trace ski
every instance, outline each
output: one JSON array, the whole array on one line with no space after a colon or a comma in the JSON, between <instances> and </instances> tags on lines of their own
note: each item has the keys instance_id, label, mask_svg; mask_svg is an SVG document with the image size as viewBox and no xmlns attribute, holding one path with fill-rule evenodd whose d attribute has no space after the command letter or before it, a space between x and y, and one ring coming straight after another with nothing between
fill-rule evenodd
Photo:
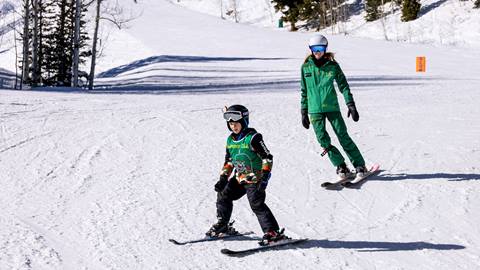
<instances>
[{"instance_id":1,"label":"ski","mask_svg":"<svg viewBox=\"0 0 480 270\"><path fill-rule=\"evenodd\" d=\"M345 182L340 185L344 186L342 187L353 188L357 186L361 183L367 180L367 178L377 174L380 172L380 165L378 164L374 164L366 174L365 176L360 178L356 178L350 181Z\"/></svg>"},{"instance_id":2,"label":"ski","mask_svg":"<svg viewBox=\"0 0 480 270\"><path fill-rule=\"evenodd\" d=\"M320 186L326 189L340 189L342 184L350 181L354 179L353 177L347 177L349 178L338 180L339 181L329 182L323 182Z\"/></svg>"},{"instance_id":3,"label":"ski","mask_svg":"<svg viewBox=\"0 0 480 270\"><path fill-rule=\"evenodd\" d=\"M265 251L270 250L289 245L293 245L301 243L307 241L308 239L304 238L306 239L286 239L275 242L268 245L252 248L240 250L222 249L221 252L222 253L226 255L235 257L235 256L239 257L248 255L253 253Z\"/></svg>"},{"instance_id":4,"label":"ski","mask_svg":"<svg viewBox=\"0 0 480 270\"><path fill-rule=\"evenodd\" d=\"M379 164L374 164L369 170L364 177L360 178L352 177L340 180L333 182L325 182L321 184L322 187L329 190L339 190L345 187L351 188L356 186L360 183L364 181L369 177L379 172L379 168L380 168Z\"/></svg>"},{"instance_id":5,"label":"ski","mask_svg":"<svg viewBox=\"0 0 480 270\"><path fill-rule=\"evenodd\" d=\"M214 241L227 239L236 238L240 238L249 235L253 234L255 232L250 231L248 232L244 232L236 234L227 234L216 237L209 237L207 236L202 238L185 241L178 241L174 239L169 239L170 242L176 245L183 245L196 243Z\"/></svg>"}]
</instances>

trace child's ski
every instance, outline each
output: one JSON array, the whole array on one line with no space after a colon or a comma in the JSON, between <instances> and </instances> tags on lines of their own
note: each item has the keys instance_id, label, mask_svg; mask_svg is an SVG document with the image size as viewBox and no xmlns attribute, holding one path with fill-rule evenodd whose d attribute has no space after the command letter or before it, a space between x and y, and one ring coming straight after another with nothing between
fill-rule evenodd
<instances>
[{"instance_id":1,"label":"child's ski","mask_svg":"<svg viewBox=\"0 0 480 270\"><path fill-rule=\"evenodd\" d=\"M204 242L220 240L232 238L237 238L242 237L253 234L255 232L249 231L251 232L244 232L236 234L227 234L215 237L209 237L207 236L202 238L185 241L181 242L174 239L169 239L170 242L177 245L184 245L188 244Z\"/></svg>"},{"instance_id":2,"label":"child's ski","mask_svg":"<svg viewBox=\"0 0 480 270\"><path fill-rule=\"evenodd\" d=\"M280 240L276 242L274 242L268 245L252 248L240 250L221 249L221 253L222 253L229 256L239 256L239 257L247 255L258 252L274 249L284 246L289 245L293 245L301 243L306 241L309 239L283 239L285 240Z\"/></svg>"}]
</instances>

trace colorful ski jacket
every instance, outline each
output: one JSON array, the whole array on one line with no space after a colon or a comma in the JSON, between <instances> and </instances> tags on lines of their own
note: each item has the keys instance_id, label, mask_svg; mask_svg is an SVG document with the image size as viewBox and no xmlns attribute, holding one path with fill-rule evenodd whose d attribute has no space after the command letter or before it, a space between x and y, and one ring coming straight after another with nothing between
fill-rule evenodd
<instances>
[{"instance_id":1,"label":"colorful ski jacket","mask_svg":"<svg viewBox=\"0 0 480 270\"><path fill-rule=\"evenodd\" d=\"M308 113L312 114L328 112L340 111L340 109L334 85L335 80L339 89L343 96L346 104L354 101L347 81L337 61L325 59L321 65L316 64L313 56L310 55L305 61L301 68L301 109L308 109Z\"/></svg>"},{"instance_id":2,"label":"colorful ski jacket","mask_svg":"<svg viewBox=\"0 0 480 270\"><path fill-rule=\"evenodd\" d=\"M270 173L273 163L273 158L266 146L263 140L262 135L252 128L248 128L238 135L233 133L227 138L226 149L225 162L221 173L229 176L235 169L235 176L240 183L255 183L259 181L264 173Z\"/></svg>"}]
</instances>

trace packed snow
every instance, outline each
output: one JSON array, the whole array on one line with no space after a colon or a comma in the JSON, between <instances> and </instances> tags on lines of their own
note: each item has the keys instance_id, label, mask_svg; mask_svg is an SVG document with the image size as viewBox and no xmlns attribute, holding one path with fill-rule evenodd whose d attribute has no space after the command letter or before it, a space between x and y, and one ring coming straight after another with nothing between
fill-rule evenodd
<instances>
[{"instance_id":1,"label":"packed snow","mask_svg":"<svg viewBox=\"0 0 480 270\"><path fill-rule=\"evenodd\" d=\"M190 11L162 0L138 3L143 13L128 29L113 33L98 80L101 87L92 92L43 90L39 91L0 90L0 269L420 269L480 269L480 165L480 109L475 101L480 99L480 52L476 49L420 45L329 35L330 47L347 76L360 114L360 122L354 122L346 116L346 108L339 96L343 114L350 133L369 165L379 162L382 172L356 189L326 190L319 185L335 178L335 169L326 158L320 157L321 149L312 130L303 129L300 120L299 72L307 50L308 33L292 33L238 24ZM250 122L263 136L274 157L273 173L267 191L267 203L288 236L309 239L306 243L233 259L220 253L221 248L239 249L258 246L256 240L210 242L181 246L172 245L167 239L186 240L201 237L215 221L215 192L213 188L223 163L226 139L229 134L222 116L222 106L242 103L251 110ZM262 233L245 197L235 203L233 216L237 230L253 230L259 238ZM427 73L415 73L415 56L426 56ZM330 130L334 143L338 146L334 133Z\"/></svg>"}]
</instances>

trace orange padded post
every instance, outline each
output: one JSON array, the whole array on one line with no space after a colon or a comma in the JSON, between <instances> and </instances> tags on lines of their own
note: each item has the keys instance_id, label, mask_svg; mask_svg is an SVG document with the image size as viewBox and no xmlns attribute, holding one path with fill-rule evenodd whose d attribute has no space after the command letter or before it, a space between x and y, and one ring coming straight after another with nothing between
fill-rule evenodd
<instances>
[{"instance_id":1,"label":"orange padded post","mask_svg":"<svg viewBox=\"0 0 480 270\"><path fill-rule=\"evenodd\" d=\"M416 57L416 72L426 72L426 57L424 56L420 56Z\"/></svg>"}]
</instances>

